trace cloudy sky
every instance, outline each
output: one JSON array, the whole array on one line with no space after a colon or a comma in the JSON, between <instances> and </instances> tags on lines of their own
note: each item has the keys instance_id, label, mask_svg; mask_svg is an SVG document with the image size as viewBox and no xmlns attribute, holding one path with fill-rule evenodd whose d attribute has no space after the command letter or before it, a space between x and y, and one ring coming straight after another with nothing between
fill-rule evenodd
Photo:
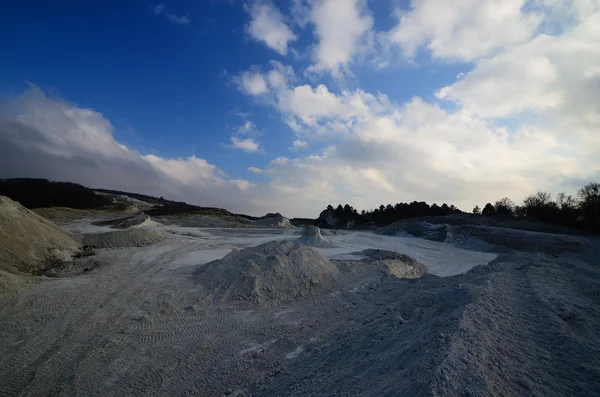
<instances>
[{"instance_id":1,"label":"cloudy sky","mask_svg":"<svg viewBox=\"0 0 600 397\"><path fill-rule=\"evenodd\" d=\"M271 1L199 0L156 2L136 0L124 2L100 1L8 2L0 16L0 177L41 177L78 182L88 186L134 191L252 214L280 211L287 216L316 216L327 204L348 203L359 209L375 208L380 204L414 200L453 204L464 210L507 196L518 202L537 190L573 193L586 182L600 181L600 0L311 0Z\"/></svg>"}]
</instances>

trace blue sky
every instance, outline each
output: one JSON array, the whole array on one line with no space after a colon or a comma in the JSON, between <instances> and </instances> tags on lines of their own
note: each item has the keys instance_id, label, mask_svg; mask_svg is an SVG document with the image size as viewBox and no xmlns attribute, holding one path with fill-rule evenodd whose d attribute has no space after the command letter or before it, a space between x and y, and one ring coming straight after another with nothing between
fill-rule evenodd
<instances>
[{"instance_id":1,"label":"blue sky","mask_svg":"<svg viewBox=\"0 0 600 397\"><path fill-rule=\"evenodd\" d=\"M349 0L215 1L13 2L4 6L0 21L0 88L4 141L40 163L5 162L0 176L36 176L75 180L90 186L126 188L128 184L147 192L254 213L275 209L292 215L314 215L329 203L348 202L360 208L374 208L381 203L420 200L454 203L463 209L508 195L517 201L537 189L568 190L580 182L599 177L598 169L588 165L598 149L597 122L598 52L591 44L597 41L598 4L594 1L509 0L496 2L474 0L376 1ZM38 143L29 146L11 123L36 130ZM128 172L112 169L114 157L121 159ZM84 158L90 164L88 169L75 161ZM580 59L578 66L569 61L574 57Z\"/></svg>"}]
</instances>

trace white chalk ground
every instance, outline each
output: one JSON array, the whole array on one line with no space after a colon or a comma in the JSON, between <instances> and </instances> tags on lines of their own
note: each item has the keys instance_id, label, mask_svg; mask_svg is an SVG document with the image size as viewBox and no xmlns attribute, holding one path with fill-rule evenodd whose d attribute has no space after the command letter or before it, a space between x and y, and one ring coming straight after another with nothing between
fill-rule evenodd
<instances>
[{"instance_id":1,"label":"white chalk ground","mask_svg":"<svg viewBox=\"0 0 600 397\"><path fill-rule=\"evenodd\" d=\"M327 240L337 248L330 248L310 247L331 259L342 259L349 260L362 258L349 254L370 248L382 249L399 252L413 257L427 266L428 273L445 277L463 273L476 266L486 264L497 257L496 253L482 252L463 249L450 244L406 236L388 236L360 231L345 231L346 235L335 235L327 236ZM212 250L227 248L243 248L257 245L274 240L288 240L293 241L297 240L296 229L234 228L204 228L168 226L150 220L134 227L158 230L171 234L201 239L202 244L198 244L198 250L191 255L198 265L218 258ZM96 226L92 224L93 219L84 219L63 226L66 230L77 233L98 233L116 230L106 226ZM223 250L223 256L230 252ZM204 256L209 259L203 261Z\"/></svg>"},{"instance_id":2,"label":"white chalk ground","mask_svg":"<svg viewBox=\"0 0 600 397\"><path fill-rule=\"evenodd\" d=\"M426 265L430 274L445 277L463 273L476 266L486 264L497 257L495 253L473 251L460 248L449 244L407 236L387 236L361 231L346 231L344 235L330 235L326 239L336 247L330 248L310 247L330 259L358 260L363 257L351 254L365 249L372 248L394 251L411 256ZM233 248L242 248L256 246L272 240L297 240L295 229L273 229L255 228L238 229L204 228L165 226L151 221L135 227L148 228L182 236L194 237L200 239L197 250L190 254L191 263L202 264L218 258L213 250L217 249L225 255ZM104 231L104 229L93 225L86 227L80 223L77 227L87 233Z\"/></svg>"},{"instance_id":3,"label":"white chalk ground","mask_svg":"<svg viewBox=\"0 0 600 397\"><path fill-rule=\"evenodd\" d=\"M449 244L408 237L386 236L358 231L326 236L337 248L315 248L319 253L333 259L360 259L356 252L370 248L396 251L413 257L427 266L428 273L446 278L427 276L414 280L388 278L345 279L331 291L286 304L212 306L199 299L203 289L191 274L199 267L234 250L276 240L295 240L298 236L295 229L219 229L167 226L150 221L137 226L163 232L167 238L152 246L127 249L103 249L84 261L98 265L93 270L72 278L36 278L20 292L0 301L0 395L127 396L356 395L370 396L391 395L490 395L585 396L600 392L600 358L597 270L579 259L569 261L539 254L497 258L498 264L479 268L462 276L447 278L496 259L495 254L465 250ZM68 230L90 234L115 230L92 225L92 218L63 226Z\"/></svg>"}]
</instances>

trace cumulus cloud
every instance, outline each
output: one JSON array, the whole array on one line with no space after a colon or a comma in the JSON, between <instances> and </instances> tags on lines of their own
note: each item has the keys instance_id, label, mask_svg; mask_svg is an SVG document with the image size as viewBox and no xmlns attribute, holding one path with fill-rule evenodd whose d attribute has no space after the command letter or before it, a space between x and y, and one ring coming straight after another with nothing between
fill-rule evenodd
<instances>
[{"instance_id":1,"label":"cumulus cloud","mask_svg":"<svg viewBox=\"0 0 600 397\"><path fill-rule=\"evenodd\" d=\"M249 71L243 73L237 77L235 81L242 91L253 96L257 96L265 94L269 92L266 79L264 77L260 72L253 71Z\"/></svg>"},{"instance_id":2,"label":"cumulus cloud","mask_svg":"<svg viewBox=\"0 0 600 397\"><path fill-rule=\"evenodd\" d=\"M187 15L177 15L168 10L164 4L151 6L155 16L163 16L169 21L175 24L180 25L187 25L191 23L189 18L189 14Z\"/></svg>"},{"instance_id":3,"label":"cumulus cloud","mask_svg":"<svg viewBox=\"0 0 600 397\"><path fill-rule=\"evenodd\" d=\"M258 130L255 124L249 120L246 120L243 124L234 128L235 135L230 138L231 144L227 145L228 147L242 150L248 153L264 152L256 138L262 135L262 132Z\"/></svg>"},{"instance_id":4,"label":"cumulus cloud","mask_svg":"<svg viewBox=\"0 0 600 397\"><path fill-rule=\"evenodd\" d=\"M433 57L472 61L472 70L436 92L437 99L427 101L418 97L396 104L384 94L298 80L290 67L274 62L263 69L254 67L238 76L234 82L253 101L270 107L291 128L293 156L274 158L263 168L249 167L248 172L261 175L261 184L227 175L214 164L196 157L168 159L159 155L141 155L113 139L111 123L95 111L46 96L34 86L23 95L0 104L0 176L40 176L94 186L137 191L255 214L278 211L290 216L314 216L329 203L349 203L359 208L373 208L382 203L418 200L448 202L467 210L508 195L516 202L538 189L572 192L579 184L600 178L600 11L588 0L571 1L567 7L553 0L532 0L536 6L523 11L522 2L509 0L505 2L458 0L452 7L441 7L440 0L413 1L412 7L401 15L397 29L406 29L396 43L410 53L427 46ZM354 6L359 19L371 18L364 2L294 1L316 31L315 65L320 65L319 49L334 32L319 33L316 14L335 3L342 8ZM348 57L334 56L320 66L333 73L342 73L355 56L363 36L368 35L371 25L365 22L352 45L340 45ZM250 152L261 152L256 126L248 120L234 130L231 145ZM535 33L540 9L555 9L559 28L553 32ZM445 10L455 8L464 12L442 17L441 26L433 28L427 11L435 3ZM516 28L498 38L497 31ZM450 111L442 101L453 101ZM335 14L337 8L330 8L328 14Z\"/></svg>"},{"instance_id":5,"label":"cumulus cloud","mask_svg":"<svg viewBox=\"0 0 600 397\"><path fill-rule=\"evenodd\" d=\"M308 17L314 28L314 33L318 40L313 56L316 63L310 67L308 71L320 72L325 71L330 72L336 77L342 76L348 65L359 50L366 36L370 32L373 25L373 19L370 13L365 0L315 0L310 3L310 8L304 8L310 12ZM296 10L301 9L296 1Z\"/></svg>"},{"instance_id":6,"label":"cumulus cloud","mask_svg":"<svg viewBox=\"0 0 600 397\"><path fill-rule=\"evenodd\" d=\"M424 45L435 58L455 59L465 61L471 61L487 55L493 52L527 40L532 37L542 18L537 13L524 11L525 0L493 0L489 1L473 0L412 0L409 10L396 9L397 25L383 37L386 41L399 45L406 57L413 58L418 48Z\"/></svg>"},{"instance_id":7,"label":"cumulus cloud","mask_svg":"<svg viewBox=\"0 0 600 397\"><path fill-rule=\"evenodd\" d=\"M598 111L597 100L600 84L600 45L600 12L582 17L581 22L558 36L541 35L530 41L514 47L500 54L477 62L473 70L460 78L457 82L438 91L437 96L442 99L450 99L476 114L486 117L508 117L524 111L550 111L566 116L575 112L585 119L594 118Z\"/></svg>"},{"instance_id":8,"label":"cumulus cloud","mask_svg":"<svg viewBox=\"0 0 600 397\"><path fill-rule=\"evenodd\" d=\"M289 43L296 40L296 36L284 21L284 17L274 4L267 2L258 1L248 8L251 19L246 29L249 35L255 40L263 43L273 50L282 55L287 55Z\"/></svg>"},{"instance_id":9,"label":"cumulus cloud","mask_svg":"<svg viewBox=\"0 0 600 397\"><path fill-rule=\"evenodd\" d=\"M252 136L256 136L260 135L260 133L257 129L256 125L252 122L248 120L246 120L243 124L235 128L235 130L239 135Z\"/></svg>"},{"instance_id":10,"label":"cumulus cloud","mask_svg":"<svg viewBox=\"0 0 600 397\"><path fill-rule=\"evenodd\" d=\"M59 98L49 97L36 86L32 86L21 95L6 99L0 103L0 177L37 177L81 183L87 186L137 192L183 200L200 205L224 207L243 212L254 212L260 207L249 201L234 199L243 191L252 190L252 185L242 180L230 178L216 166L203 159L195 157L168 159L153 155L142 155L115 140L111 123L100 113L91 109L82 108Z\"/></svg>"},{"instance_id":11,"label":"cumulus cloud","mask_svg":"<svg viewBox=\"0 0 600 397\"><path fill-rule=\"evenodd\" d=\"M290 88L285 88L277 92L278 98L278 106L281 111L285 112L289 112L301 119L306 124L313 126L320 117L331 116L340 116L347 112L347 108L336 95L330 92L326 85L321 84L314 88L308 85L303 85Z\"/></svg>"},{"instance_id":12,"label":"cumulus cloud","mask_svg":"<svg viewBox=\"0 0 600 397\"><path fill-rule=\"evenodd\" d=\"M294 140L291 149L294 150L299 150L307 148L309 145L308 141L302 140Z\"/></svg>"},{"instance_id":13,"label":"cumulus cloud","mask_svg":"<svg viewBox=\"0 0 600 397\"><path fill-rule=\"evenodd\" d=\"M591 158L581 159L579 151L572 149L582 143L575 137L566 141L565 137L541 124L524 124L509 128L500 126L466 107L450 112L443 109L436 103L428 103L417 97L401 105L395 105L385 95L368 93L359 89L334 92L324 85L290 85L273 91L275 98L271 103L288 124L294 123L299 131L312 131L301 142L316 140L330 143L322 153L294 159L275 159L263 172L272 178L271 185L287 192L320 190L328 197L334 197L333 202L358 202L375 206L379 203L426 198L433 201L452 203L467 208L508 195L518 200L536 189L567 189L569 181L575 178L580 180L597 176L600 169L599 165L582 167Z\"/></svg>"},{"instance_id":14,"label":"cumulus cloud","mask_svg":"<svg viewBox=\"0 0 600 397\"><path fill-rule=\"evenodd\" d=\"M231 147L242 150L246 152L251 153L261 152L262 150L258 142L252 138L247 138L243 139L234 136L230 138L231 140Z\"/></svg>"}]
</instances>

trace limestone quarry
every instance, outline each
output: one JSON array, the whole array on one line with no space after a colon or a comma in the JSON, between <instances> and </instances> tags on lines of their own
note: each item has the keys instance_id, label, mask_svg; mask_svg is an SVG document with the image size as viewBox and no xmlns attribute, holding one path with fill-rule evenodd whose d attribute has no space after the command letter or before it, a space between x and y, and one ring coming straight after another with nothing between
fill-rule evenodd
<instances>
[{"instance_id":1,"label":"limestone quarry","mask_svg":"<svg viewBox=\"0 0 600 397\"><path fill-rule=\"evenodd\" d=\"M591 235L572 235L512 229L498 225L469 224L449 218L399 222L378 230L321 230L313 225L298 229L279 213L257 218L214 212L147 215L152 204L120 195L114 200L127 205L127 209L94 211L44 208L31 212L10 199L0 198L0 396L546 396L600 396L600 237Z\"/></svg>"}]
</instances>

